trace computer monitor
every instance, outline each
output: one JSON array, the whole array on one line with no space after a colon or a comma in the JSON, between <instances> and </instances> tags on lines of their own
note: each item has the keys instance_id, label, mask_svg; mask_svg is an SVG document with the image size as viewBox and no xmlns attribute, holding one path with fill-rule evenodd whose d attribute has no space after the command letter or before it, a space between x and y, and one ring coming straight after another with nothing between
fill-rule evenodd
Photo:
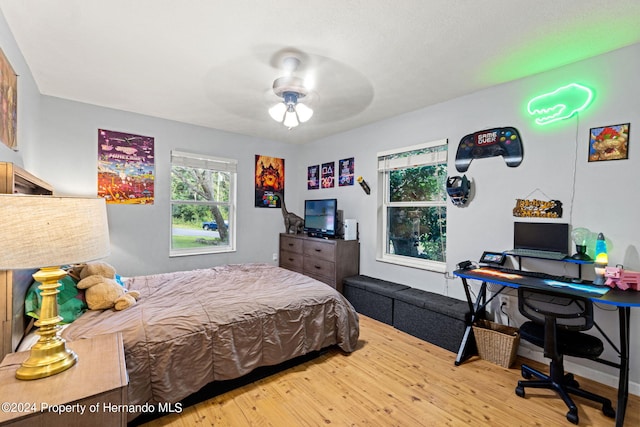
<instances>
[{"instance_id":1,"label":"computer monitor","mask_svg":"<svg viewBox=\"0 0 640 427\"><path fill-rule=\"evenodd\" d=\"M530 249L564 253L569 255L569 224L565 223L546 223L524 222L514 222L514 249Z\"/></svg>"}]
</instances>

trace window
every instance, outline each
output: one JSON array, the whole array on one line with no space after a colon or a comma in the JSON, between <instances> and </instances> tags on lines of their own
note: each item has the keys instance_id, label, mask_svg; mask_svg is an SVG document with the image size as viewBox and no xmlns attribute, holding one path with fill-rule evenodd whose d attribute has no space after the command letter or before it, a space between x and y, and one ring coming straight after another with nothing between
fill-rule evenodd
<instances>
[{"instance_id":1,"label":"window","mask_svg":"<svg viewBox=\"0 0 640 427\"><path fill-rule=\"evenodd\" d=\"M378 180L379 196L378 237L377 260L442 272L446 271L446 217L447 139L415 146L378 153Z\"/></svg>"},{"instance_id":2,"label":"window","mask_svg":"<svg viewBox=\"0 0 640 427\"><path fill-rule=\"evenodd\" d=\"M236 178L237 160L173 151L171 157L171 237L170 256L177 256L235 251Z\"/></svg>"}]
</instances>

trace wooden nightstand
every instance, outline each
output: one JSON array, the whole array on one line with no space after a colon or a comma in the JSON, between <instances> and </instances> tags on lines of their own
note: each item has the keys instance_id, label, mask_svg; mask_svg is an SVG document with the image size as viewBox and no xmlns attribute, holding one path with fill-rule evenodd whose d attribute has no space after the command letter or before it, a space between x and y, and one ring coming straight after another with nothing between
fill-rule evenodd
<instances>
[{"instance_id":1,"label":"wooden nightstand","mask_svg":"<svg viewBox=\"0 0 640 427\"><path fill-rule=\"evenodd\" d=\"M127 413L121 405L126 405L128 380L121 334L104 334L91 339L67 342L67 346L77 354L78 362L66 371L50 377L31 381L17 380L14 372L28 356L28 352L7 354L0 366L0 425L32 427L75 426L126 426Z\"/></svg>"}]
</instances>

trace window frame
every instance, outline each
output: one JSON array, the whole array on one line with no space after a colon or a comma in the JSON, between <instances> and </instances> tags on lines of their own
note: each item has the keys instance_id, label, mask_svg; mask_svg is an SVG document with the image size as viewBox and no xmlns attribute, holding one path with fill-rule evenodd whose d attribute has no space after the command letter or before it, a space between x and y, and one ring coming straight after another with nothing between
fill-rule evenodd
<instances>
[{"instance_id":1,"label":"window frame","mask_svg":"<svg viewBox=\"0 0 640 427\"><path fill-rule=\"evenodd\" d=\"M385 262L398 265L444 273L446 272L446 242L443 255L444 261L436 261L407 256L388 253L388 207L441 207L445 209L445 218L448 207L446 192L446 182L442 189L443 199L436 201L412 202L391 202L389 197L390 191L390 172L399 169L441 164L447 167L448 147L448 139L443 139L416 145L398 148L377 153L378 197L378 216L376 260L380 262ZM383 160L387 157L413 151L439 147L446 147L440 154L427 154L398 158L391 162Z\"/></svg>"},{"instance_id":2,"label":"window frame","mask_svg":"<svg viewBox=\"0 0 640 427\"><path fill-rule=\"evenodd\" d=\"M237 160L215 156L172 150L170 159L169 220L170 229L169 238L169 256L174 257L236 252L236 233L237 227L236 222L237 200ZM206 206L228 206L228 225L227 230L229 243L223 246L213 245L207 248L200 247L196 248L178 249L173 249L173 205L183 204ZM229 202L186 200L174 200L172 192L173 172L173 166L189 167L196 169L206 169L218 172L226 172L230 173L229 184Z\"/></svg>"}]
</instances>

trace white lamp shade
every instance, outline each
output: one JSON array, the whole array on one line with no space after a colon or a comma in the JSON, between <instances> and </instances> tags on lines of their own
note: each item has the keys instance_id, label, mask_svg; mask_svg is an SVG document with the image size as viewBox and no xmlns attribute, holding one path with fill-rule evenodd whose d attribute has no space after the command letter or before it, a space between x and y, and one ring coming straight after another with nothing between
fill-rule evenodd
<instances>
[{"instance_id":1,"label":"white lamp shade","mask_svg":"<svg viewBox=\"0 0 640 427\"><path fill-rule=\"evenodd\" d=\"M309 107L302 103L298 103L295 107L298 116L299 122L303 123L307 121L311 118L313 114L313 110Z\"/></svg>"},{"instance_id":2,"label":"white lamp shade","mask_svg":"<svg viewBox=\"0 0 640 427\"><path fill-rule=\"evenodd\" d=\"M278 103L273 106L268 110L270 115L275 121L282 122L286 111L287 107L284 103L280 102L281 103Z\"/></svg>"},{"instance_id":3,"label":"white lamp shade","mask_svg":"<svg viewBox=\"0 0 640 427\"><path fill-rule=\"evenodd\" d=\"M290 128L297 127L299 124L298 119L294 110L290 109L285 114L284 122L283 123L286 127Z\"/></svg>"},{"instance_id":4,"label":"white lamp shade","mask_svg":"<svg viewBox=\"0 0 640 427\"><path fill-rule=\"evenodd\" d=\"M0 269L21 269L59 266L96 260L107 256L111 253L105 200L100 198L88 198L18 195L0 195L0 241L3 245L0 249Z\"/></svg>"}]
</instances>

